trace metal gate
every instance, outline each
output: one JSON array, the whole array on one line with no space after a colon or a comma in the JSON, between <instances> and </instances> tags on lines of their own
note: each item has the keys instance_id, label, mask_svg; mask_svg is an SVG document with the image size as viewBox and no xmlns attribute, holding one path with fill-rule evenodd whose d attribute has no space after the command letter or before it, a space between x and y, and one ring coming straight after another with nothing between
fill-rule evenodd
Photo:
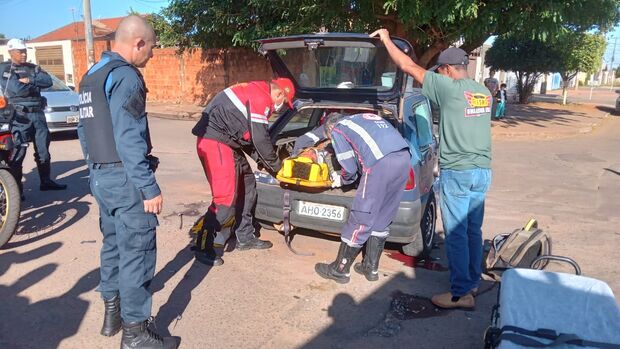
<instances>
[{"instance_id":1,"label":"metal gate","mask_svg":"<svg viewBox=\"0 0 620 349\"><path fill-rule=\"evenodd\" d=\"M35 53L37 64L41 66L43 70L56 76L59 80L65 81L65 77L64 62L63 55L62 46L47 46L45 47L36 47Z\"/></svg>"}]
</instances>

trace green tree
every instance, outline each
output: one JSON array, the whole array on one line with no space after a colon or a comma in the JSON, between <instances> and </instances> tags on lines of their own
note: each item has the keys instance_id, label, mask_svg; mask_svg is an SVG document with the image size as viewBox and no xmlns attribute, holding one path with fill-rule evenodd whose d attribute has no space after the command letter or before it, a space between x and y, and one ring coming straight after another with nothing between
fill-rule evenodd
<instances>
[{"instance_id":1,"label":"green tree","mask_svg":"<svg viewBox=\"0 0 620 349\"><path fill-rule=\"evenodd\" d=\"M602 59L606 46L606 41L603 35L599 34L583 33L568 32L558 36L553 41L554 48L559 54L556 71L561 74L563 82L563 104L566 104L568 92L568 84L570 80L576 76L579 72L594 73L600 69L602 63Z\"/></svg>"},{"instance_id":2,"label":"green tree","mask_svg":"<svg viewBox=\"0 0 620 349\"><path fill-rule=\"evenodd\" d=\"M388 28L392 34L406 38L413 43L420 65L430 66L440 51L457 42L468 52L478 47L492 35L500 35L511 32L544 39L552 36L568 27L576 31L599 30L604 31L614 26L619 20L619 0L429 0L171 0L169 5L160 13L167 21L181 48L198 46L209 47L252 46L260 38L315 32L323 28L329 31L369 32L381 26Z\"/></svg>"},{"instance_id":3,"label":"green tree","mask_svg":"<svg viewBox=\"0 0 620 349\"><path fill-rule=\"evenodd\" d=\"M5 34L1 33L0 34L0 39L5 39L6 38Z\"/></svg>"},{"instance_id":4,"label":"green tree","mask_svg":"<svg viewBox=\"0 0 620 349\"><path fill-rule=\"evenodd\" d=\"M527 39L519 37L515 35L505 35L497 38L492 46L486 53L485 64L495 70L513 71L516 75L517 79L517 88L520 103L528 103L536 83L542 74L552 72L557 68L560 54L556 47L549 42L545 42L538 39Z\"/></svg>"}]
</instances>

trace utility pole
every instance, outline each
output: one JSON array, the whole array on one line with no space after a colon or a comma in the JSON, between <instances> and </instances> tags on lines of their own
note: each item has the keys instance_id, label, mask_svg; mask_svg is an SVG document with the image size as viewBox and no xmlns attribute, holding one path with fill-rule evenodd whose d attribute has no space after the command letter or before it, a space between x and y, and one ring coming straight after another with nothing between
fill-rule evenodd
<instances>
[{"instance_id":1,"label":"utility pole","mask_svg":"<svg viewBox=\"0 0 620 349\"><path fill-rule=\"evenodd\" d=\"M89 69L95 63L93 38L92 23L90 3L90 0L83 0L84 21L85 29L85 39L86 45L87 63Z\"/></svg>"},{"instance_id":2,"label":"utility pole","mask_svg":"<svg viewBox=\"0 0 620 349\"><path fill-rule=\"evenodd\" d=\"M614 72L613 66L615 55L616 46L618 37L615 37L614 40L614 46L611 59L611 66L610 64L611 69L610 73L612 74L612 80L610 90L613 90L614 86L615 74L615 70Z\"/></svg>"}]
</instances>

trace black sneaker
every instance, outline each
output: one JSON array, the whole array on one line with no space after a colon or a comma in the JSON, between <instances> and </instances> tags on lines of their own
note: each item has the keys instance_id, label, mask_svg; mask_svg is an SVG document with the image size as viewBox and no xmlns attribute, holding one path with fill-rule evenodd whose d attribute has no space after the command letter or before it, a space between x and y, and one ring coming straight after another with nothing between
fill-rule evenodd
<instances>
[{"instance_id":1,"label":"black sneaker","mask_svg":"<svg viewBox=\"0 0 620 349\"><path fill-rule=\"evenodd\" d=\"M262 240L259 239L255 237L254 237L249 241L244 243L238 242L237 242L236 246L238 250L243 251L254 249L260 250L264 249L268 249L272 247L273 245L270 241Z\"/></svg>"}]
</instances>

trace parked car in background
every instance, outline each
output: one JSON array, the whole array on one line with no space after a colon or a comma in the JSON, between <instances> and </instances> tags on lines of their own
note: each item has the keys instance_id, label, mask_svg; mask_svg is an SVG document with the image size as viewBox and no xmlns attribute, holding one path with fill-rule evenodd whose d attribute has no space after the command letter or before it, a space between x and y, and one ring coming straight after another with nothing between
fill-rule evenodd
<instances>
[{"instance_id":1,"label":"parked car in background","mask_svg":"<svg viewBox=\"0 0 620 349\"><path fill-rule=\"evenodd\" d=\"M76 130L79 119L79 98L78 94L66 85L54 75L50 74L53 82L52 86L41 91L43 97L47 98L47 106L44 111L50 132L72 131Z\"/></svg>"},{"instance_id":2,"label":"parked car in background","mask_svg":"<svg viewBox=\"0 0 620 349\"><path fill-rule=\"evenodd\" d=\"M615 113L616 115L620 115L620 96L618 96L616 100L615 107Z\"/></svg>"}]
</instances>

